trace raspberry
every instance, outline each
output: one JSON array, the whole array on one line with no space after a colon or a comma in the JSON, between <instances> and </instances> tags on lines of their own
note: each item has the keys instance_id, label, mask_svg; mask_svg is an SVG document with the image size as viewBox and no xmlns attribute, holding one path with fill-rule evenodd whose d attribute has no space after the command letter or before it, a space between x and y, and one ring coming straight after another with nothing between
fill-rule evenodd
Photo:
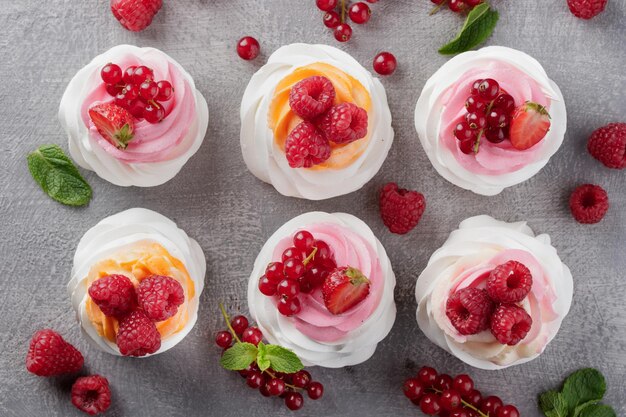
<instances>
[{"instance_id":1,"label":"raspberry","mask_svg":"<svg viewBox=\"0 0 626 417\"><path fill-rule=\"evenodd\" d=\"M26 359L26 367L28 371L36 375L48 377L77 372L82 368L84 361L82 354L73 346L67 342L55 331L48 329L44 329L35 333L32 337Z\"/></svg>"},{"instance_id":2,"label":"raspberry","mask_svg":"<svg viewBox=\"0 0 626 417\"><path fill-rule=\"evenodd\" d=\"M290 167L295 168L308 168L314 165L322 163L330 157L331 153L330 145L328 141L316 128L311 122L303 121L294 128L289 134L285 143L285 150L287 159Z\"/></svg>"},{"instance_id":3,"label":"raspberry","mask_svg":"<svg viewBox=\"0 0 626 417\"><path fill-rule=\"evenodd\" d=\"M590 154L609 168L620 169L626 168L626 123L611 123L594 131L590 137L587 147Z\"/></svg>"},{"instance_id":4,"label":"raspberry","mask_svg":"<svg viewBox=\"0 0 626 417\"><path fill-rule=\"evenodd\" d=\"M525 265L516 261L509 261L494 268L490 274L486 284L486 288L489 296L496 302L509 303L516 303L522 301L530 291L533 283L531 272Z\"/></svg>"},{"instance_id":5,"label":"raspberry","mask_svg":"<svg viewBox=\"0 0 626 417\"><path fill-rule=\"evenodd\" d=\"M568 5L570 10L576 17L584 19L590 19L600 13L604 10L608 0L567 0Z\"/></svg>"},{"instance_id":6,"label":"raspberry","mask_svg":"<svg viewBox=\"0 0 626 417\"><path fill-rule=\"evenodd\" d=\"M91 298L105 315L113 317L120 318L132 311L136 306L136 295L134 286L130 279L123 275L108 275L94 281L90 286L88 291Z\"/></svg>"},{"instance_id":7,"label":"raspberry","mask_svg":"<svg viewBox=\"0 0 626 417\"><path fill-rule=\"evenodd\" d=\"M608 210L609 206L608 196L605 190L601 186L589 184L585 184L576 188L571 195L569 205L573 216L579 223L588 224L600 222Z\"/></svg>"},{"instance_id":8,"label":"raspberry","mask_svg":"<svg viewBox=\"0 0 626 417\"><path fill-rule=\"evenodd\" d=\"M381 215L383 222L389 229L392 233L401 234L405 234L414 228L418 223L425 209L426 204L424 196L420 193L413 191L398 188L397 183L389 182L381 190L379 202Z\"/></svg>"},{"instance_id":9,"label":"raspberry","mask_svg":"<svg viewBox=\"0 0 626 417\"><path fill-rule=\"evenodd\" d=\"M71 400L73 405L80 410L90 415L94 415L105 412L109 407L111 403L111 395L108 380L100 375L93 375L78 378L74 383L71 390Z\"/></svg>"},{"instance_id":10,"label":"raspberry","mask_svg":"<svg viewBox=\"0 0 626 417\"><path fill-rule=\"evenodd\" d=\"M123 27L131 31L141 31L150 25L154 16L155 16L162 6L162 0L111 0L110 6L113 14Z\"/></svg>"},{"instance_id":11,"label":"raspberry","mask_svg":"<svg viewBox=\"0 0 626 417\"><path fill-rule=\"evenodd\" d=\"M484 289L468 287L456 292L447 299L446 306L446 314L457 331L463 335L471 335L481 332L489 327L489 318L493 309L493 303Z\"/></svg>"},{"instance_id":12,"label":"raspberry","mask_svg":"<svg viewBox=\"0 0 626 417\"><path fill-rule=\"evenodd\" d=\"M137 289L137 297L139 306L144 310L149 319L156 321L162 321L174 316L177 312L179 306L183 303L185 298L183 289L180 283L176 280L168 276L152 275L142 280Z\"/></svg>"},{"instance_id":13,"label":"raspberry","mask_svg":"<svg viewBox=\"0 0 626 417\"><path fill-rule=\"evenodd\" d=\"M116 341L121 354L125 356L134 356L138 357L154 353L159 350L161 343L161 337L154 323L149 318L143 310L135 310L121 320L119 324L119 328Z\"/></svg>"},{"instance_id":14,"label":"raspberry","mask_svg":"<svg viewBox=\"0 0 626 417\"><path fill-rule=\"evenodd\" d=\"M317 122L318 126L328 140L337 143L349 143L365 137L367 133L368 125L368 116L365 110L351 103L345 102L334 106Z\"/></svg>"},{"instance_id":15,"label":"raspberry","mask_svg":"<svg viewBox=\"0 0 626 417\"><path fill-rule=\"evenodd\" d=\"M289 97L289 104L292 110L299 116L307 120L312 119L326 112L333 104L336 94L332 83L328 78L321 76L312 76L298 82L291 89Z\"/></svg>"},{"instance_id":16,"label":"raspberry","mask_svg":"<svg viewBox=\"0 0 626 417\"><path fill-rule=\"evenodd\" d=\"M532 325L532 319L528 313L522 308L513 304L500 304L495 310L491 318L491 322L490 326L492 335L497 339L499 343L509 345L516 345L525 337L530 330Z\"/></svg>"}]
</instances>

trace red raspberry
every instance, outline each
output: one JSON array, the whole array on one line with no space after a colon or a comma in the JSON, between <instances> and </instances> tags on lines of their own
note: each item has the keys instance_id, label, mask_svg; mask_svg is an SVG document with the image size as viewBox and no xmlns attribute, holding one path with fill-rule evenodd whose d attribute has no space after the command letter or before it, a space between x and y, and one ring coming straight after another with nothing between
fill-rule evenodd
<instances>
[{"instance_id":1,"label":"red raspberry","mask_svg":"<svg viewBox=\"0 0 626 417\"><path fill-rule=\"evenodd\" d=\"M530 291L533 283L531 272L526 266L519 262L515 261L509 261L494 268L490 274L486 284L486 288L489 296L496 302L509 303L516 303L522 301Z\"/></svg>"},{"instance_id":2,"label":"red raspberry","mask_svg":"<svg viewBox=\"0 0 626 417\"><path fill-rule=\"evenodd\" d=\"M298 82L291 89L289 96L289 104L292 110L299 116L307 120L312 119L328 111L333 104L336 94L332 83L328 78L321 76L312 76Z\"/></svg>"},{"instance_id":3,"label":"red raspberry","mask_svg":"<svg viewBox=\"0 0 626 417\"><path fill-rule=\"evenodd\" d=\"M481 332L489 327L489 318L494 306L486 291L482 289L467 287L456 292L447 299L446 306L446 314L457 331L464 335L471 335Z\"/></svg>"},{"instance_id":4,"label":"red raspberry","mask_svg":"<svg viewBox=\"0 0 626 417\"><path fill-rule=\"evenodd\" d=\"M82 354L73 346L67 342L55 331L48 329L44 329L35 333L32 337L26 359L26 367L28 371L36 375L48 377L77 372L82 368L84 361Z\"/></svg>"},{"instance_id":5,"label":"red raspberry","mask_svg":"<svg viewBox=\"0 0 626 417\"><path fill-rule=\"evenodd\" d=\"M119 328L116 341L121 354L125 356L134 356L138 357L157 352L161 345L161 337L153 321L152 322L143 310L135 310L121 320L119 324Z\"/></svg>"},{"instance_id":6,"label":"red raspberry","mask_svg":"<svg viewBox=\"0 0 626 417\"><path fill-rule=\"evenodd\" d=\"M71 390L71 400L73 405L80 410L90 415L94 415L105 412L109 407L111 403L111 395L108 380L100 375L93 375L78 378L74 383Z\"/></svg>"},{"instance_id":7,"label":"red raspberry","mask_svg":"<svg viewBox=\"0 0 626 417\"><path fill-rule=\"evenodd\" d=\"M154 321L162 321L174 316L177 312L178 308L185 300L184 290L179 282L173 278L167 276L153 275L142 280L137 289L137 297L139 306L143 309L148 317Z\"/></svg>"},{"instance_id":8,"label":"red raspberry","mask_svg":"<svg viewBox=\"0 0 626 417\"><path fill-rule=\"evenodd\" d=\"M567 0L568 5L570 10L576 17L584 19L590 19L600 13L604 10L608 0Z\"/></svg>"},{"instance_id":9,"label":"red raspberry","mask_svg":"<svg viewBox=\"0 0 626 417\"><path fill-rule=\"evenodd\" d=\"M528 313L522 308L514 304L500 304L495 310L491 318L490 328L492 333L499 343L509 345L516 345L525 337L532 327L532 319Z\"/></svg>"},{"instance_id":10,"label":"red raspberry","mask_svg":"<svg viewBox=\"0 0 626 417\"><path fill-rule=\"evenodd\" d=\"M162 0L111 0L110 5L113 14L123 27L131 31L141 31L150 25L154 16L155 16L162 6Z\"/></svg>"},{"instance_id":11,"label":"red raspberry","mask_svg":"<svg viewBox=\"0 0 626 417\"><path fill-rule=\"evenodd\" d=\"M570 208L573 216L579 223L588 224L600 222L608 210L609 206L608 196L605 190L601 186L589 184L584 184L575 189L570 198Z\"/></svg>"},{"instance_id":12,"label":"red raspberry","mask_svg":"<svg viewBox=\"0 0 626 417\"><path fill-rule=\"evenodd\" d=\"M590 137L587 147L590 154L609 168L620 169L626 168L626 123L611 123L594 131Z\"/></svg>"},{"instance_id":13,"label":"red raspberry","mask_svg":"<svg viewBox=\"0 0 626 417\"><path fill-rule=\"evenodd\" d=\"M341 104L333 106L327 113L320 118L317 124L328 140L337 143L349 143L359 139L363 138L367 135L368 123L368 116L365 110L351 103L346 102Z\"/></svg>"},{"instance_id":14,"label":"red raspberry","mask_svg":"<svg viewBox=\"0 0 626 417\"><path fill-rule=\"evenodd\" d=\"M88 291L91 298L105 315L113 317L120 318L132 311L136 306L136 294L134 286L130 279L123 275L109 275L98 279L91 284Z\"/></svg>"},{"instance_id":15,"label":"red raspberry","mask_svg":"<svg viewBox=\"0 0 626 417\"><path fill-rule=\"evenodd\" d=\"M392 233L401 234L405 234L414 228L418 223L425 210L426 203L423 195L417 192L399 188L396 183L390 182L385 185L381 190L379 202L381 215L383 222L389 229Z\"/></svg>"},{"instance_id":16,"label":"red raspberry","mask_svg":"<svg viewBox=\"0 0 626 417\"><path fill-rule=\"evenodd\" d=\"M295 168L308 168L314 165L322 163L330 157L331 153L330 144L311 122L303 121L294 128L289 134L285 143L285 150L287 159L290 167Z\"/></svg>"}]
</instances>

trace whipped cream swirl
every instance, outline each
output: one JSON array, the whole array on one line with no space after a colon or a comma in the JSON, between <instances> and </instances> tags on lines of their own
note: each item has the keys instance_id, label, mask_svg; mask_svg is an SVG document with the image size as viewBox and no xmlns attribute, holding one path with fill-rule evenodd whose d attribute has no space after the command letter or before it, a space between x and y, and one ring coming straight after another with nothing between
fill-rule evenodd
<instances>
[{"instance_id":1,"label":"whipped cream swirl","mask_svg":"<svg viewBox=\"0 0 626 417\"><path fill-rule=\"evenodd\" d=\"M70 82L62 98L59 110L59 119L69 138L69 150L74 160L83 168L95 171L102 178L116 185L148 187L162 184L173 178L200 147L208 127L208 107L205 99L197 89L191 76L174 60L162 51L152 48L141 48L129 45L119 45L96 57L76 74ZM118 149L99 134L88 114L88 109L98 104L114 101L107 92L100 76L101 69L109 62L117 63L123 70L129 66L146 65L154 71L155 80L169 80L174 89L172 99L162 103L166 113L165 119L157 124L151 124L144 120L135 120L135 136L125 150Z\"/></svg>"},{"instance_id":2,"label":"whipped cream swirl","mask_svg":"<svg viewBox=\"0 0 626 417\"><path fill-rule=\"evenodd\" d=\"M159 213L141 208L133 208L106 218L87 231L80 241L75 253L71 277L67 287L75 311L83 332L92 344L104 351L116 355L121 355L116 344L101 336L87 314L86 307L89 283L87 278L92 266L101 261L106 260L134 247L146 243L156 243L162 246L173 256L182 262L194 284L195 296L185 300L187 304L188 318L184 328L162 340L160 350L154 354L165 352L180 342L192 329L197 319L199 299L203 289L206 269L206 261L203 251L195 240L191 238L172 221Z\"/></svg>"},{"instance_id":3,"label":"whipped cream swirl","mask_svg":"<svg viewBox=\"0 0 626 417\"><path fill-rule=\"evenodd\" d=\"M496 195L505 188L526 181L544 167L559 148L563 140L566 128L566 111L563 97L557 85L549 79L540 63L525 53L506 47L492 46L458 55L447 62L427 81L417 102L415 112L415 124L421 144L437 172L455 185L482 195ZM469 87L475 79L494 78L507 93L513 96L518 106L527 101L533 101L545 106L551 114L551 128L542 141L527 150L516 150L507 139L496 145L483 138L478 154L465 155L459 149L453 133L454 127L465 114L464 104L469 94Z\"/></svg>"},{"instance_id":4,"label":"whipped cream swirl","mask_svg":"<svg viewBox=\"0 0 626 417\"><path fill-rule=\"evenodd\" d=\"M251 316L270 342L293 350L307 366L312 365L334 368L358 364L370 358L375 351L377 345L390 331L396 316L394 297L395 277L385 250L366 224L352 215L341 213L310 212L299 216L286 223L269 238L256 259L248 286L248 303ZM280 259L280 255L296 232L303 229L310 231L316 239L321 239L330 245L338 265L342 266L349 265L359 269L370 278L371 286L369 296L357 306L340 315L333 315L326 310L319 289L309 295L301 294L302 311L293 317L285 317L277 311L275 297L267 297L258 290L258 282L268 263Z\"/></svg>"},{"instance_id":5,"label":"whipped cream swirl","mask_svg":"<svg viewBox=\"0 0 626 417\"><path fill-rule=\"evenodd\" d=\"M249 170L257 177L263 181L271 184L283 195L315 200L326 199L346 194L359 189L375 175L383 164L393 141L394 134L391 124L391 114L389 109L385 90L380 81L348 54L336 48L324 45L292 44L280 48L271 55L266 65L254 74L245 91L241 105L241 146L244 160ZM273 131L268 124L268 112L275 88L282 79L298 68L319 62L333 65L358 80L371 95L372 108L368 115L369 144L359 157L346 167L339 169L316 170L303 168L295 169L290 167L283 151L275 144Z\"/></svg>"},{"instance_id":6,"label":"whipped cream swirl","mask_svg":"<svg viewBox=\"0 0 626 417\"><path fill-rule=\"evenodd\" d=\"M466 219L460 224L459 229L452 232L445 244L432 255L425 269L418 278L416 286L417 310L417 321L420 328L430 340L466 363L481 369L500 369L530 361L543 352L547 345L555 336L570 307L573 295L573 279L568 267L562 263L555 249L550 243L550 237L545 234L536 236L525 222L507 223L483 215ZM533 277L532 290L520 305L528 312L533 321L531 329L525 338L515 346L501 345L488 330L469 336L462 335L453 327L445 312L447 300L451 293L468 286L484 288L489 272L496 266L510 260L521 262L529 268Z\"/></svg>"}]
</instances>

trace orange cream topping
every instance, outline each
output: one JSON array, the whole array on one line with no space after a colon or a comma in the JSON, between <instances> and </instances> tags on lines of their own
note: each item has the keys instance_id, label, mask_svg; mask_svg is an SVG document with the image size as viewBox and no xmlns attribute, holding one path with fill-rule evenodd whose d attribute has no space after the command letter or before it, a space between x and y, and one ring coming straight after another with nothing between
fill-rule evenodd
<instances>
[{"instance_id":1,"label":"orange cream topping","mask_svg":"<svg viewBox=\"0 0 626 417\"><path fill-rule=\"evenodd\" d=\"M269 127L273 130L275 142L283 152L288 133L303 120L291 110L289 103L289 96L292 86L303 79L313 76L324 76L332 82L336 92L335 104L350 102L364 109L369 115L371 108L371 98L369 93L359 81L343 71L331 65L317 62L297 69L280 81L276 87L269 109L268 120ZM307 169L314 170L339 169L348 166L361 156L367 147L370 140L371 125L369 125L367 137L347 144L336 144L331 142L332 153L329 159L323 163Z\"/></svg>"},{"instance_id":2,"label":"orange cream topping","mask_svg":"<svg viewBox=\"0 0 626 417\"><path fill-rule=\"evenodd\" d=\"M180 305L176 314L168 319L155 324L160 334L163 339L183 329L189 319L189 302L195 295L195 288L194 283L183 263L178 259L172 256L164 247L157 243L148 241L138 243L131 248L115 255L108 259L99 262L92 266L87 277L87 287L94 281L107 275L118 274L127 276L137 287L142 280L151 275L162 275L174 278L182 285L185 293L185 302ZM100 335L115 344L119 324L117 319L105 316L93 300L87 296L86 305L86 312L90 320Z\"/></svg>"}]
</instances>

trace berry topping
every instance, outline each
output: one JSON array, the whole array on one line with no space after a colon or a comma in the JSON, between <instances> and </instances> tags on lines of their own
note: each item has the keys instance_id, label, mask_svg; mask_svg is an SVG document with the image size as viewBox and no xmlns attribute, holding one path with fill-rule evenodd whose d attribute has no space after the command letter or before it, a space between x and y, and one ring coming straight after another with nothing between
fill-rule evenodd
<instances>
[{"instance_id":1,"label":"berry topping","mask_svg":"<svg viewBox=\"0 0 626 417\"><path fill-rule=\"evenodd\" d=\"M532 319L528 313L522 308L513 304L502 304L496 308L491 318L491 332L494 336L501 344L512 345L518 344L527 334L530 330L532 325Z\"/></svg>"},{"instance_id":2,"label":"berry topping","mask_svg":"<svg viewBox=\"0 0 626 417\"><path fill-rule=\"evenodd\" d=\"M276 283L272 281L265 275L263 275L259 280L259 282L258 287L261 293L267 296L271 296L275 295L277 291L277 287Z\"/></svg>"},{"instance_id":3,"label":"berry topping","mask_svg":"<svg viewBox=\"0 0 626 417\"><path fill-rule=\"evenodd\" d=\"M159 90L156 100L161 101L168 101L171 97L174 91L174 90L170 82L165 80L164 80L157 82L157 86Z\"/></svg>"},{"instance_id":4,"label":"berry topping","mask_svg":"<svg viewBox=\"0 0 626 417\"><path fill-rule=\"evenodd\" d=\"M399 188L396 183L391 182L386 184L381 190L379 202L381 215L383 222L389 229L392 233L403 234L407 233L415 227L418 223L425 210L426 204L424 196L418 192Z\"/></svg>"},{"instance_id":5,"label":"berry topping","mask_svg":"<svg viewBox=\"0 0 626 417\"><path fill-rule=\"evenodd\" d=\"M154 17L162 6L162 0L111 0L110 6L113 14L123 27L131 31L141 31L150 25Z\"/></svg>"},{"instance_id":6,"label":"berry topping","mask_svg":"<svg viewBox=\"0 0 626 417\"><path fill-rule=\"evenodd\" d=\"M127 316L120 320L118 333L116 341L121 354L125 356L133 356L138 357L157 352L161 345L161 337L154 323L146 314L143 310L135 310Z\"/></svg>"},{"instance_id":7,"label":"berry topping","mask_svg":"<svg viewBox=\"0 0 626 417\"><path fill-rule=\"evenodd\" d=\"M154 80L154 75L153 70L146 66L141 65L135 68L133 75L133 84L140 85L147 80Z\"/></svg>"},{"instance_id":8,"label":"berry topping","mask_svg":"<svg viewBox=\"0 0 626 417\"><path fill-rule=\"evenodd\" d=\"M375 56L373 63L373 67L376 72L381 75L391 75L396 69L397 65L397 61L394 55L388 52L381 52Z\"/></svg>"},{"instance_id":9,"label":"berry topping","mask_svg":"<svg viewBox=\"0 0 626 417\"><path fill-rule=\"evenodd\" d=\"M328 140L337 143L348 143L366 137L368 128L368 116L365 110L351 103L346 102L341 104L333 106L318 122L318 126L325 135Z\"/></svg>"},{"instance_id":10,"label":"berry topping","mask_svg":"<svg viewBox=\"0 0 626 417\"><path fill-rule=\"evenodd\" d=\"M279 312L283 315L288 317L297 314L301 311L301 306L299 298L295 297L291 298L280 298L277 307Z\"/></svg>"},{"instance_id":11,"label":"berry topping","mask_svg":"<svg viewBox=\"0 0 626 417\"><path fill-rule=\"evenodd\" d=\"M531 273L527 267L521 263L516 261L509 261L494 268L490 274L486 284L487 293L494 301L504 303L516 303L521 301L527 296L531 289L533 281Z\"/></svg>"},{"instance_id":12,"label":"berry topping","mask_svg":"<svg viewBox=\"0 0 626 417\"><path fill-rule=\"evenodd\" d=\"M73 346L67 342L55 331L48 329L43 329L35 333L31 339L26 359L26 367L28 371L36 375L47 377L78 372L83 367L84 359L81 353Z\"/></svg>"},{"instance_id":13,"label":"berry topping","mask_svg":"<svg viewBox=\"0 0 626 417\"><path fill-rule=\"evenodd\" d=\"M143 116L148 123L155 124L161 122L165 116L165 112L162 106L160 106L153 101L144 106Z\"/></svg>"},{"instance_id":14,"label":"berry topping","mask_svg":"<svg viewBox=\"0 0 626 417\"><path fill-rule=\"evenodd\" d=\"M296 233L293 238L293 242L295 247L301 250L305 250L306 251L310 250L313 246L315 242L313 235L309 231L303 230Z\"/></svg>"},{"instance_id":15,"label":"berry topping","mask_svg":"<svg viewBox=\"0 0 626 417\"><path fill-rule=\"evenodd\" d=\"M240 57L245 60L252 60L256 58L259 54L260 50L260 46L258 41L253 37L249 36L245 36L238 41L237 46L237 52Z\"/></svg>"},{"instance_id":16,"label":"berry topping","mask_svg":"<svg viewBox=\"0 0 626 417\"><path fill-rule=\"evenodd\" d=\"M512 146L519 150L525 150L530 148L542 140L546 135L550 127L550 117L548 112L545 107L536 103L526 102L515 110L510 123L510 138Z\"/></svg>"},{"instance_id":17,"label":"berry topping","mask_svg":"<svg viewBox=\"0 0 626 417\"><path fill-rule=\"evenodd\" d=\"M112 85L118 84L122 79L122 72L121 68L117 65L112 63L109 63L102 68L101 73L101 77L105 84Z\"/></svg>"},{"instance_id":18,"label":"berry topping","mask_svg":"<svg viewBox=\"0 0 626 417\"><path fill-rule=\"evenodd\" d=\"M120 149L125 149L134 136L134 123L133 116L125 109L117 105L110 103L106 103L97 105L89 109L89 115L99 134L105 139Z\"/></svg>"},{"instance_id":19,"label":"berry topping","mask_svg":"<svg viewBox=\"0 0 626 417\"><path fill-rule=\"evenodd\" d=\"M609 0L567 0L568 7L573 15L579 18L586 19L590 19L595 16L601 13L605 8Z\"/></svg>"},{"instance_id":20,"label":"berry topping","mask_svg":"<svg viewBox=\"0 0 626 417\"><path fill-rule=\"evenodd\" d=\"M331 151L330 145L328 141L312 123L308 121L303 121L294 128L289 134L285 143L285 150L287 159L290 167L295 168L309 168L314 165L322 163L330 157Z\"/></svg>"},{"instance_id":21,"label":"berry topping","mask_svg":"<svg viewBox=\"0 0 626 417\"><path fill-rule=\"evenodd\" d=\"M268 279L276 284L282 280L284 276L283 272L284 266L282 262L272 262L267 265L265 272L265 275Z\"/></svg>"},{"instance_id":22,"label":"berry topping","mask_svg":"<svg viewBox=\"0 0 626 417\"><path fill-rule=\"evenodd\" d=\"M279 283L277 287L277 291L278 295L284 297L289 298L298 296L300 292L300 287L297 281L289 279L284 279Z\"/></svg>"},{"instance_id":23,"label":"berry topping","mask_svg":"<svg viewBox=\"0 0 626 417\"><path fill-rule=\"evenodd\" d=\"M174 316L177 312L178 308L185 300L184 290L179 282L173 278L166 276L152 275L142 280L137 289L138 304L145 312L148 317L154 321L162 321Z\"/></svg>"},{"instance_id":24,"label":"berry topping","mask_svg":"<svg viewBox=\"0 0 626 417\"><path fill-rule=\"evenodd\" d=\"M358 269L350 267L341 267L336 269L326 278L322 287L322 293L325 305L329 312L336 315L344 313L359 304L369 295L370 289L370 282Z\"/></svg>"},{"instance_id":25,"label":"berry topping","mask_svg":"<svg viewBox=\"0 0 626 417\"><path fill-rule=\"evenodd\" d=\"M337 41L341 42L345 42L349 41L352 35L352 29L350 25L346 23L340 23L334 30L334 36Z\"/></svg>"},{"instance_id":26,"label":"berry topping","mask_svg":"<svg viewBox=\"0 0 626 417\"><path fill-rule=\"evenodd\" d=\"M149 101L155 99L159 93L159 89L157 83L156 83L150 79L146 79L139 87L139 93L144 100Z\"/></svg>"},{"instance_id":27,"label":"berry topping","mask_svg":"<svg viewBox=\"0 0 626 417\"><path fill-rule=\"evenodd\" d=\"M489 102L496 99L500 91L499 84L496 80L491 79L487 78L489 79L484 79L478 84L477 89L478 97L484 101Z\"/></svg>"},{"instance_id":28,"label":"berry topping","mask_svg":"<svg viewBox=\"0 0 626 417\"><path fill-rule=\"evenodd\" d=\"M504 93L499 95L493 103L493 107L499 109L504 110L505 114L510 115L514 111L516 106L514 98L508 94Z\"/></svg>"},{"instance_id":29,"label":"berry topping","mask_svg":"<svg viewBox=\"0 0 626 417\"><path fill-rule=\"evenodd\" d=\"M589 184L585 184L576 188L571 195L569 203L573 217L580 223L587 224L597 223L602 220L609 208L609 200L606 192L601 186Z\"/></svg>"},{"instance_id":30,"label":"berry topping","mask_svg":"<svg viewBox=\"0 0 626 417\"><path fill-rule=\"evenodd\" d=\"M333 84L328 78L321 76L311 76L300 81L291 88L289 96L289 104L293 112L304 119L309 120L314 118L328 111L334 103L336 93Z\"/></svg>"},{"instance_id":31,"label":"berry topping","mask_svg":"<svg viewBox=\"0 0 626 417\"><path fill-rule=\"evenodd\" d=\"M289 279L296 280L304 275L305 271L305 268L303 264L301 259L297 258L288 258L284 263L284 270L283 270L285 277Z\"/></svg>"},{"instance_id":32,"label":"berry topping","mask_svg":"<svg viewBox=\"0 0 626 417\"><path fill-rule=\"evenodd\" d=\"M626 168L626 123L611 123L594 131L588 141L587 148L590 154L599 161L609 168L620 169Z\"/></svg>"},{"instance_id":33,"label":"berry topping","mask_svg":"<svg viewBox=\"0 0 626 417\"><path fill-rule=\"evenodd\" d=\"M99 375L92 375L81 377L76 380L72 386L71 391L71 401L74 406L80 410L90 415L94 415L105 412L109 407L111 403L111 393L107 379Z\"/></svg>"},{"instance_id":34,"label":"berry topping","mask_svg":"<svg viewBox=\"0 0 626 417\"><path fill-rule=\"evenodd\" d=\"M137 304L136 299L137 298L134 286L130 279L123 275L108 275L94 281L90 286L88 292L91 298L106 316L120 318L127 314L135 308Z\"/></svg>"},{"instance_id":35,"label":"berry topping","mask_svg":"<svg viewBox=\"0 0 626 417\"><path fill-rule=\"evenodd\" d=\"M468 287L458 291L449 297L446 303L446 314L450 321L457 331L463 335L469 335L478 333L488 328L490 315L493 310L493 302L489 297L486 290Z\"/></svg>"},{"instance_id":36,"label":"berry topping","mask_svg":"<svg viewBox=\"0 0 626 417\"><path fill-rule=\"evenodd\" d=\"M366 3L362 2L356 2L351 5L348 10L348 16L354 23L359 24L364 24L368 22L371 15L371 11L369 7Z\"/></svg>"}]
</instances>

